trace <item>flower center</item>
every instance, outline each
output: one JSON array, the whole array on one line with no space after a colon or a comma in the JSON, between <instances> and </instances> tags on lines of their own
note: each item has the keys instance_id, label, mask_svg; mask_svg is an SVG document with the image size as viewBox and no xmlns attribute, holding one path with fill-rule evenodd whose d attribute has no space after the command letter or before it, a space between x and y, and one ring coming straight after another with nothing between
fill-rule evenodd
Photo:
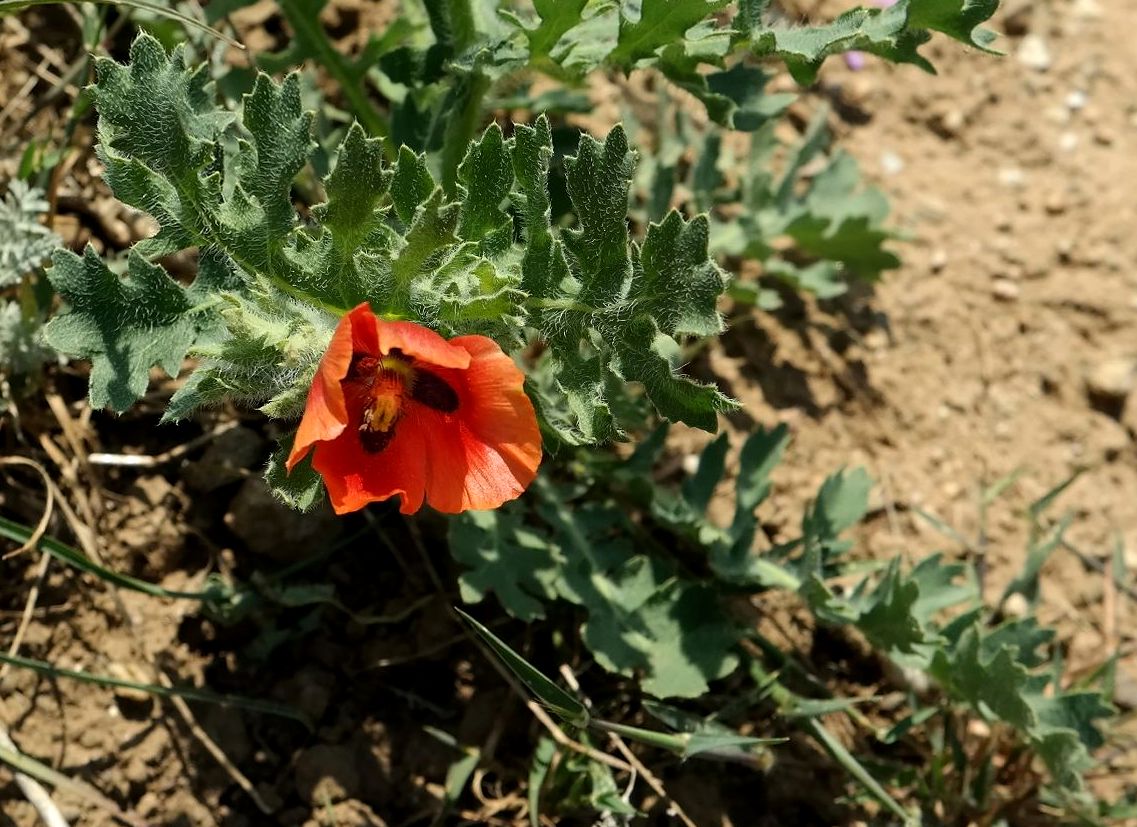
<instances>
[{"instance_id":1,"label":"flower center","mask_svg":"<svg viewBox=\"0 0 1137 827\"><path fill-rule=\"evenodd\" d=\"M394 435L397 424L403 415L408 398L442 413L452 413L457 410L459 403L458 395L445 380L427 371L413 367L412 360L396 348L384 357L356 356L349 371L349 378L359 383L364 392L364 402L358 430L362 447L370 453L379 453L389 444Z\"/></svg>"}]
</instances>

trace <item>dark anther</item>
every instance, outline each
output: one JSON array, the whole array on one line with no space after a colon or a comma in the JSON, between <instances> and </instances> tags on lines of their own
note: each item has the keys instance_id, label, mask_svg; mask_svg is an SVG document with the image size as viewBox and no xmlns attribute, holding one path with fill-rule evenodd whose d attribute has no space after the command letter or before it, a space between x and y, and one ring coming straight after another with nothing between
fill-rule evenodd
<instances>
[{"instance_id":1,"label":"dark anther","mask_svg":"<svg viewBox=\"0 0 1137 827\"><path fill-rule=\"evenodd\" d=\"M458 394L444 380L433 374L420 369L415 372L411 395L412 399L433 409L445 413L451 413L457 410L459 403Z\"/></svg>"},{"instance_id":2,"label":"dark anther","mask_svg":"<svg viewBox=\"0 0 1137 827\"><path fill-rule=\"evenodd\" d=\"M374 357L361 354L354 354L348 372L348 378L355 379L374 376L380 365L380 360Z\"/></svg>"},{"instance_id":3,"label":"dark anther","mask_svg":"<svg viewBox=\"0 0 1137 827\"><path fill-rule=\"evenodd\" d=\"M366 452L373 453L378 453L384 450L391 441L395 433L395 428L385 431L373 430L362 426L359 430L360 443Z\"/></svg>"}]
</instances>

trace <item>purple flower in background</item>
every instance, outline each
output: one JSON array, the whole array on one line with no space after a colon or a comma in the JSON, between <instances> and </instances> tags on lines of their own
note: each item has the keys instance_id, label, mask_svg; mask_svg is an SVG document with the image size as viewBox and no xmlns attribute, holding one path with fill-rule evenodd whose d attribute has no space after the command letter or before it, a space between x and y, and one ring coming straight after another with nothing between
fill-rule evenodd
<instances>
[{"instance_id":1,"label":"purple flower in background","mask_svg":"<svg viewBox=\"0 0 1137 827\"><path fill-rule=\"evenodd\" d=\"M847 52L843 56L846 64L851 70L856 71L863 69L867 61L867 55L863 52L854 50ZM895 5L898 0L872 0L873 5L882 8L886 8Z\"/></svg>"}]
</instances>

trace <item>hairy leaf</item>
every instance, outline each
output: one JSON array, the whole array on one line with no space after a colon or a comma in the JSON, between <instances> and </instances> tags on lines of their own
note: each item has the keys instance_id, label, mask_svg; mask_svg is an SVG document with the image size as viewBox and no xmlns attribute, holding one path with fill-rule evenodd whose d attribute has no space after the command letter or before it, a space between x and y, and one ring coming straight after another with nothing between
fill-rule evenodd
<instances>
[{"instance_id":1,"label":"hairy leaf","mask_svg":"<svg viewBox=\"0 0 1137 827\"><path fill-rule=\"evenodd\" d=\"M934 71L930 62L917 51L930 39L932 31L939 31L970 46L989 51L996 34L980 27L998 9L998 0L899 0L888 8L856 8L845 13L829 24L803 27L768 28L759 21L749 32L752 52L760 56L776 56L784 60L797 81L804 85L812 84L821 65L827 56L853 50L865 51L899 63L912 63L930 72Z\"/></svg>"}]
</instances>

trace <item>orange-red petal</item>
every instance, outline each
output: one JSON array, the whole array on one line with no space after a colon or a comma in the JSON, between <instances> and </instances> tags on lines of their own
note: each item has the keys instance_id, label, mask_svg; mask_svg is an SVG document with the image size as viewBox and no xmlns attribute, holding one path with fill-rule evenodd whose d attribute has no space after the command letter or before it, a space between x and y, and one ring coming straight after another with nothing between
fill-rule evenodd
<instances>
[{"instance_id":1,"label":"orange-red petal","mask_svg":"<svg viewBox=\"0 0 1137 827\"><path fill-rule=\"evenodd\" d=\"M376 318L379 353L385 355L396 349L422 364L446 368L464 369L470 364L470 356L466 351L443 338L436 332L415 323L399 321L389 322Z\"/></svg>"},{"instance_id":2,"label":"orange-red petal","mask_svg":"<svg viewBox=\"0 0 1137 827\"><path fill-rule=\"evenodd\" d=\"M436 510L446 513L495 508L521 494L534 479L542 457L541 438L532 404L524 390L524 375L495 342L483 336L463 336L449 341L470 354L470 366L464 371L438 371L439 375L450 383L459 395L459 407L452 415L420 408L422 425L435 421L430 428L431 439L427 443L427 502Z\"/></svg>"},{"instance_id":3,"label":"orange-red petal","mask_svg":"<svg viewBox=\"0 0 1137 827\"><path fill-rule=\"evenodd\" d=\"M410 322L387 322L376 318L366 303L354 309L342 319L317 373L288 463L289 470L315 445L313 465L325 481L334 510L341 514L359 509L368 503L398 496L402 513L414 513L426 502L441 512L454 513L470 509L494 508L520 495L533 480L542 457L541 439L533 406L524 391L524 375L495 342L483 336L466 336L447 341L433 331ZM384 356L396 348L412 359L415 370L427 370L450 385L460 399L457 409L447 413L409 399L389 444L380 452L370 452L363 448L357 428L347 426L363 403L360 391L344 385L354 354Z\"/></svg>"},{"instance_id":4,"label":"orange-red petal","mask_svg":"<svg viewBox=\"0 0 1137 827\"><path fill-rule=\"evenodd\" d=\"M308 395L304 412L285 466L289 472L309 451L313 444L337 438L344 430L349 420L342 383L349 370L354 350L353 341L353 312L340 320L327 350L322 358Z\"/></svg>"}]
</instances>

